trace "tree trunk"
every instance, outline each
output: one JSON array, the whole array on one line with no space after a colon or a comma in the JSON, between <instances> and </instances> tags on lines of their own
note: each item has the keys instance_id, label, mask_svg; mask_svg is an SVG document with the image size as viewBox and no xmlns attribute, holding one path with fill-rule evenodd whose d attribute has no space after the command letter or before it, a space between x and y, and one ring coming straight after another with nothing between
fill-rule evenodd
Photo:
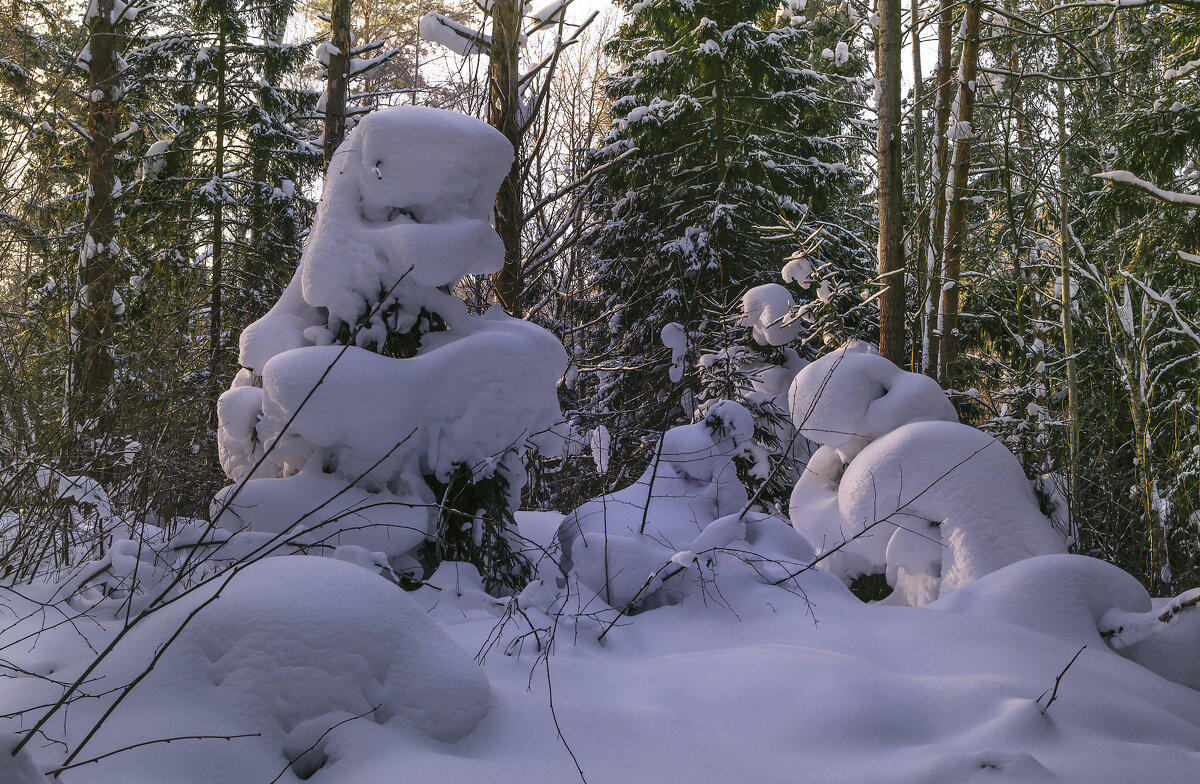
<instances>
[{"instance_id":1,"label":"tree trunk","mask_svg":"<svg viewBox=\"0 0 1200 784\"><path fill-rule=\"evenodd\" d=\"M209 328L209 380L210 388L209 411L209 427L215 431L218 426L217 401L222 383L222 336L223 330L222 299L225 224L224 217L225 129L228 101L226 80L227 76L227 44L228 32L226 23L223 18L218 25L218 44L216 58L216 96L217 102L215 126L214 163L214 178L218 184L215 196L211 237L212 253L210 260L211 270L211 282Z\"/></svg>"},{"instance_id":2,"label":"tree trunk","mask_svg":"<svg viewBox=\"0 0 1200 784\"><path fill-rule=\"evenodd\" d=\"M912 32L912 64L914 77L912 126L913 130L913 167L917 225L912 233L915 287L917 293L925 291L927 286L933 285L927 278L925 266L929 215L925 208L926 187L925 164L925 145L923 121L923 111L924 89L920 45L920 35L922 28L919 5L919 0L911 0L910 9ZM922 346L921 357L925 355L922 321L918 319L918 334L913 335L913 344Z\"/></svg>"},{"instance_id":3,"label":"tree trunk","mask_svg":"<svg viewBox=\"0 0 1200 784\"><path fill-rule=\"evenodd\" d=\"M495 202L497 230L504 244L505 256L502 270L493 277L493 284L498 301L507 312L518 317L522 314L521 296L523 285L521 235L523 212L521 185L521 130L519 120L520 101L518 92L520 31L523 5L522 0L497 0L492 6L492 39L490 53L489 107L488 122L505 136L514 147L514 161L511 169L501 186Z\"/></svg>"},{"instance_id":4,"label":"tree trunk","mask_svg":"<svg viewBox=\"0 0 1200 784\"><path fill-rule=\"evenodd\" d=\"M979 49L980 7L979 2L969 2L965 8L965 31L959 73L959 86L957 100L958 111L952 129L956 135L950 171L950 180L947 185L949 206L946 231L944 274L946 281L942 294L939 364L938 380L945 386L949 384L957 349L957 324L959 305L959 281L961 261L965 239L967 202L966 195L970 168L973 113Z\"/></svg>"},{"instance_id":5,"label":"tree trunk","mask_svg":"<svg viewBox=\"0 0 1200 784\"><path fill-rule=\"evenodd\" d=\"M880 23L876 40L876 62L880 89L877 145L879 172L879 227L878 258L879 274L884 290L880 303L880 354L901 367L907 367L908 360L905 343L906 328L905 263L903 244L903 199L901 117L901 0L879 0Z\"/></svg>"},{"instance_id":6,"label":"tree trunk","mask_svg":"<svg viewBox=\"0 0 1200 784\"><path fill-rule=\"evenodd\" d=\"M350 26L350 0L332 0L330 19L332 48L327 68L327 87L324 118L324 167L327 175L335 153L345 136L347 100L351 49Z\"/></svg>"},{"instance_id":7,"label":"tree trunk","mask_svg":"<svg viewBox=\"0 0 1200 784\"><path fill-rule=\"evenodd\" d=\"M1075 530L1074 517L1078 500L1078 488L1077 484L1080 429L1077 379L1076 374L1071 287L1072 281L1070 258L1069 202L1066 187L1066 156L1065 85L1060 81L1057 86L1058 105L1057 112L1058 129L1059 251L1061 267L1061 312L1067 381L1068 451L1068 508L1073 535Z\"/></svg>"},{"instance_id":8,"label":"tree trunk","mask_svg":"<svg viewBox=\"0 0 1200 784\"><path fill-rule=\"evenodd\" d=\"M942 0L939 5L938 40L938 61L935 77L937 96L935 104L933 208L930 229L926 297L924 306L922 371L932 377L937 377L940 336L938 330L944 249L944 237L946 214L946 194L945 185L948 177L949 163L947 131L953 91L951 75L952 45L952 0Z\"/></svg>"},{"instance_id":9,"label":"tree trunk","mask_svg":"<svg viewBox=\"0 0 1200 784\"><path fill-rule=\"evenodd\" d=\"M87 119L89 167L82 247L79 258L79 294L72 320L72 329L75 335L67 407L72 432L68 435L67 444L80 445L92 442L86 435L107 433L106 423L111 417L111 388L114 375L114 340L115 324L114 291L119 279L120 250L115 238L120 194L116 174L116 139L120 100L120 75L118 67L123 21L113 21L114 0L97 0L95 13L89 20L89 82ZM78 457L85 460L92 458L92 449L87 449Z\"/></svg>"}]
</instances>

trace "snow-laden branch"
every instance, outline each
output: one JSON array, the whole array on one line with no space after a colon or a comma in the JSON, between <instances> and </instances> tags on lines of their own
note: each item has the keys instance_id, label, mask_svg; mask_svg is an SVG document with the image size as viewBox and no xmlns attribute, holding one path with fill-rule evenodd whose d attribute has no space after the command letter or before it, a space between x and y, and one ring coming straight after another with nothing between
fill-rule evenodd
<instances>
[{"instance_id":1,"label":"snow-laden branch","mask_svg":"<svg viewBox=\"0 0 1200 784\"><path fill-rule=\"evenodd\" d=\"M1150 182L1137 177L1129 171L1119 170L1100 172L1091 176L1096 179L1101 179L1111 183L1121 183L1131 185L1143 189L1156 198L1171 204L1196 206L1200 206L1200 195L1189 194L1165 190Z\"/></svg>"}]
</instances>

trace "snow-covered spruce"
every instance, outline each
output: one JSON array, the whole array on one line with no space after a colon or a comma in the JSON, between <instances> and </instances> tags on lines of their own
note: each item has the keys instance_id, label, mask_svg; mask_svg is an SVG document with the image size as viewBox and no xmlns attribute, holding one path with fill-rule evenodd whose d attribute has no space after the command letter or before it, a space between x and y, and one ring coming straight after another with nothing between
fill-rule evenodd
<instances>
[{"instance_id":1,"label":"snow-covered spruce","mask_svg":"<svg viewBox=\"0 0 1200 784\"><path fill-rule=\"evenodd\" d=\"M512 161L512 148L501 134L481 122L449 111L401 106L367 115L337 153L307 246L294 278L272 310L242 333L241 370L219 402L221 462L233 484L215 497L214 511L225 528L293 533L291 540L312 545L352 544L383 553L397 569L416 570L418 554L429 568L443 558L474 561L493 587L518 585L525 571L507 546L505 532L522 485L521 453L560 417L555 387L568 362L559 340L541 328L493 309L482 316L469 314L464 303L448 291L464 276L500 270L504 247L488 221L496 192Z\"/></svg>"},{"instance_id":2,"label":"snow-covered spruce","mask_svg":"<svg viewBox=\"0 0 1200 784\"><path fill-rule=\"evenodd\" d=\"M1031 556L1065 552L1067 542L1043 514L1019 463L998 440L957 421L956 414L937 383L925 376L903 371L862 344L852 344L829 354L804 368L793 381L789 399L794 424L804 436L822 445L811 458L791 497L791 523L823 553L831 553L821 564L848 582L862 575L883 573L894 590L888 602L915 605L925 604L1003 566Z\"/></svg>"}]
</instances>

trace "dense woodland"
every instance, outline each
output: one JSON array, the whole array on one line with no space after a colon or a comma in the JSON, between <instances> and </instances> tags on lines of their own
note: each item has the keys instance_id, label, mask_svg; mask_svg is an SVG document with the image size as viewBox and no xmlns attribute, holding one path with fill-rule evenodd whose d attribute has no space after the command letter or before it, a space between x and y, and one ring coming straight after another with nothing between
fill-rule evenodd
<instances>
[{"instance_id":1,"label":"dense woodland","mask_svg":"<svg viewBox=\"0 0 1200 784\"><path fill-rule=\"evenodd\" d=\"M875 343L898 366L936 378L966 421L1004 440L1039 487L1043 509L1074 531L1074 550L1119 564L1161 596L1197 584L1200 564L1200 9L1192 2L898 2L652 0L600 8L457 3L258 0L8 2L0 10L0 514L0 570L21 580L103 542L112 520L167 526L208 515L212 496L227 482L217 460L217 399L236 372L239 333L274 304L296 267L337 146L360 118L378 107L413 104L453 109L488 121L518 150L493 218L506 250L501 273L462 280L455 291L479 314L494 303L555 333L572 358L558 389L575 448L529 458L524 507L565 510L639 476L665 429L703 419L714 400L742 401L770 454L740 470L762 506L783 508L806 453L776 438L787 412L755 390L754 373L808 359L853 339ZM743 318L743 294L764 282L786 283L793 300L776 318L794 328L785 345L757 344ZM506 490L450 483L444 515L466 514ZM389 356L408 356L400 334L374 347Z\"/></svg>"}]
</instances>

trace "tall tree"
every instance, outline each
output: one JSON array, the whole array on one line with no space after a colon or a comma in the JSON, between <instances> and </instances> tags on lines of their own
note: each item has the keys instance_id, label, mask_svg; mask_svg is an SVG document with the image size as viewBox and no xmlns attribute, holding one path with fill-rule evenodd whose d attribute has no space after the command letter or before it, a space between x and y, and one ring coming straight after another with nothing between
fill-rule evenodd
<instances>
[{"instance_id":1,"label":"tall tree","mask_svg":"<svg viewBox=\"0 0 1200 784\"><path fill-rule=\"evenodd\" d=\"M878 157L878 267L883 292L880 298L880 353L901 367L908 367L907 342L907 312L905 273L902 142L901 113L901 53L903 42L901 31L902 6L900 0L879 0L879 23L875 41L876 76L879 86L877 107L878 115L877 153Z\"/></svg>"},{"instance_id":2,"label":"tall tree","mask_svg":"<svg viewBox=\"0 0 1200 784\"><path fill-rule=\"evenodd\" d=\"M88 153L87 193L80 252L78 301L72 315L73 348L68 411L73 432L83 437L82 443L108 430L113 366L117 284L120 278L121 250L117 235L119 203L123 187L117 175L118 126L124 87L121 77L125 28L128 16L136 10L112 0L96 0L90 4L85 20L88 30L86 57L88 69L87 147Z\"/></svg>"},{"instance_id":3,"label":"tall tree","mask_svg":"<svg viewBox=\"0 0 1200 784\"><path fill-rule=\"evenodd\" d=\"M580 23L568 23L567 16L571 1L552 3L532 13L522 0L497 0L486 5L484 18L478 30L461 24L440 13L431 12L422 19L421 35L462 55L486 54L488 60L487 121L508 139L516 153L512 167L497 196L495 210L497 229L505 246L505 259L502 269L493 277L492 285L497 301L511 314L520 316L524 311L523 294L528 282L524 273L523 233L531 216L524 209L524 181L530 165L544 145L544 137L528 138L545 105L563 52L575 43L599 13L594 11ZM522 72L521 48L528 38L543 31L555 36L548 52Z\"/></svg>"},{"instance_id":4,"label":"tall tree","mask_svg":"<svg viewBox=\"0 0 1200 784\"><path fill-rule=\"evenodd\" d=\"M966 231L968 181L971 165L971 144L975 132L973 123L980 40L980 4L972 0L966 3L957 95L948 132L954 142L947 189L948 211L945 235L943 273L947 281L942 288L942 301L939 325L940 339L938 380L948 386L957 353L960 271Z\"/></svg>"},{"instance_id":5,"label":"tall tree","mask_svg":"<svg viewBox=\"0 0 1200 784\"><path fill-rule=\"evenodd\" d=\"M805 226L822 241L800 265L807 271L845 271L862 261L836 217L839 192L855 190L848 153L837 141L849 112L836 98L843 81L818 74L804 55L813 39L803 17L775 19L773 2L711 2L625 3L628 15L612 48L622 70L609 82L615 124L595 158L602 171L598 204L603 221L592 239L597 297L590 314L592 350L581 361L594 412L614 435L614 466L631 458L641 440L652 442L652 431L691 420L705 393L697 362L703 353L732 350L729 325L740 316L742 294L752 286L777 280L793 245L773 240L780 222ZM858 288L852 275L839 286L817 286L811 274L796 274L797 282L810 287L807 314L835 300L847 312ZM844 42L827 52L833 69L852 76L861 64Z\"/></svg>"}]
</instances>

